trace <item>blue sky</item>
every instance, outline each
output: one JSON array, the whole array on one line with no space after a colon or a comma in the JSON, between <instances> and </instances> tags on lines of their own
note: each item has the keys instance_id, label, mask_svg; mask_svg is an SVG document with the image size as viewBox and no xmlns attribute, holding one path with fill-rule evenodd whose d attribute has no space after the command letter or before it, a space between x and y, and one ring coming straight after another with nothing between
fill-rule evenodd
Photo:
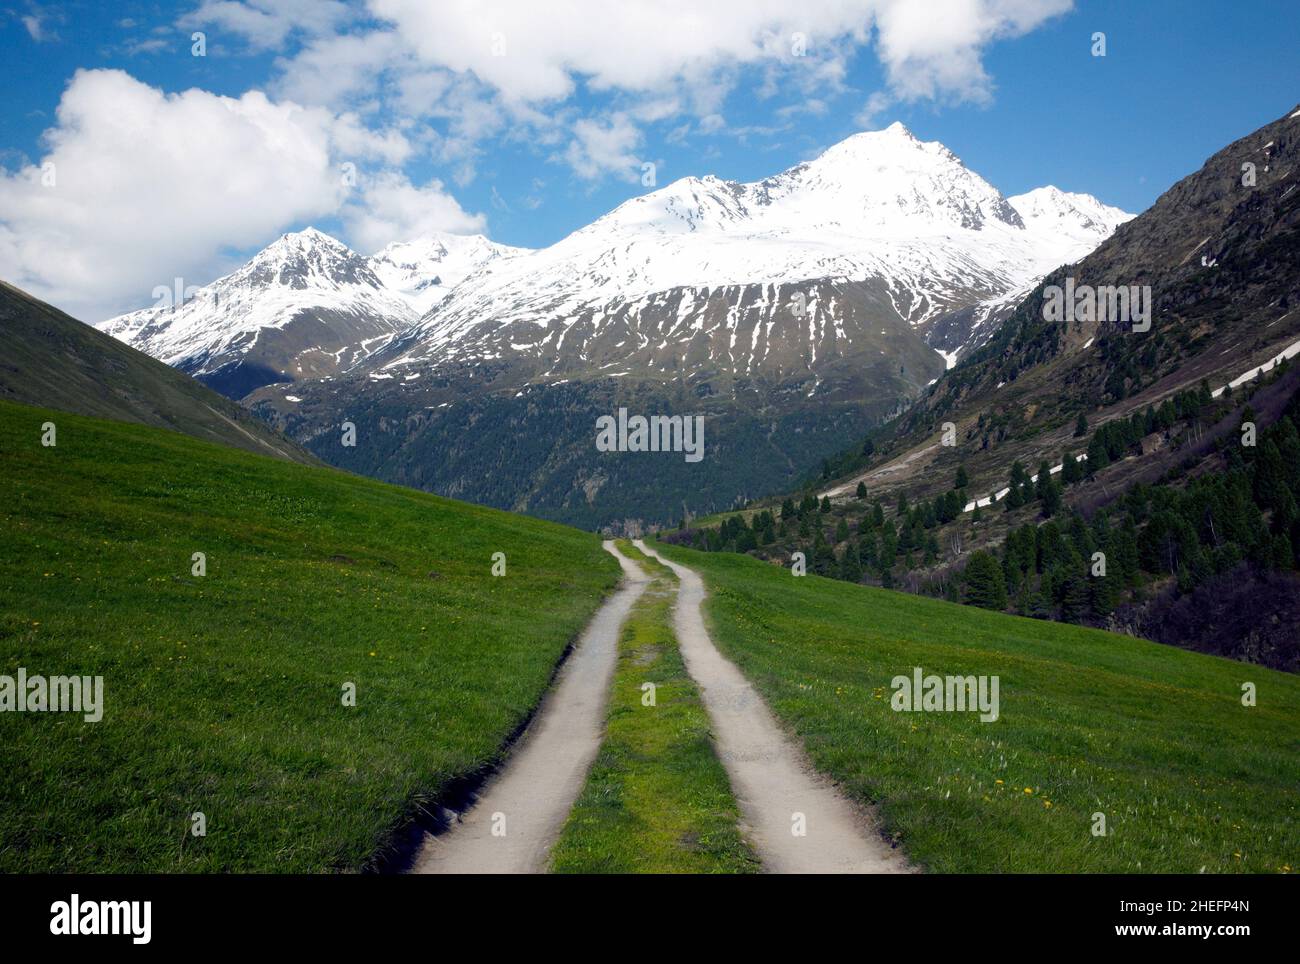
<instances>
[{"instance_id":1,"label":"blue sky","mask_svg":"<svg viewBox=\"0 0 1300 964\"><path fill-rule=\"evenodd\" d=\"M1136 212L1230 141L1277 117L1300 101L1300 8L1294 0L1253 0L1229 8L1203 0L1128 2L1048 0L868 0L717 4L657 3L417 3L412 0L192 0L180 3L15 2L0 20L6 106L0 124L0 275L91 319L148 302L151 286L179 276L203 284L281 233L313 223L365 251L428 230L481 231L504 243L543 247L640 192L645 162L653 162L658 187L687 174L751 180L778 172L855 132L900 120L924 140L940 140L1007 195L1050 183ZM356 170L346 191L335 190L341 164ZM57 183L38 185L42 165L53 162ZM1106 56L1092 56L1095 32L1105 33ZM204 33L205 56L192 56L193 32Z\"/></svg>"}]
</instances>

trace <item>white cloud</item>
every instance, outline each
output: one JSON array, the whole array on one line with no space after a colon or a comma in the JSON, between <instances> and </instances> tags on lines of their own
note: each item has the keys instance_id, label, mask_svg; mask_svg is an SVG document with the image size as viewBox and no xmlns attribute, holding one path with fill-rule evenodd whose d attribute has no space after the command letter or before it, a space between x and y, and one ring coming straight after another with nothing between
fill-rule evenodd
<instances>
[{"instance_id":1,"label":"white cloud","mask_svg":"<svg viewBox=\"0 0 1300 964\"><path fill-rule=\"evenodd\" d=\"M470 214L464 211L456 200L445 191L441 182L434 180L421 187L413 186L404 175L393 172L385 172L370 179L364 184L361 197L344 209L343 215L351 246L364 253L373 253L391 242L411 239L434 233L453 233L460 234L481 232L486 225L482 214Z\"/></svg>"},{"instance_id":2,"label":"white cloud","mask_svg":"<svg viewBox=\"0 0 1300 964\"><path fill-rule=\"evenodd\" d=\"M181 27L211 27L239 36L253 48L258 50L278 48L293 33L315 36L327 34L353 18L356 12L340 0L228 0L202 0L197 9L180 19Z\"/></svg>"},{"instance_id":3,"label":"white cloud","mask_svg":"<svg viewBox=\"0 0 1300 964\"><path fill-rule=\"evenodd\" d=\"M284 58L277 62L283 72L273 88L278 96L304 104L339 106L348 104L357 98L371 95L383 72L409 63L409 54L396 34L386 31L374 31L369 33L328 36L312 39L293 58Z\"/></svg>"},{"instance_id":4,"label":"white cloud","mask_svg":"<svg viewBox=\"0 0 1300 964\"><path fill-rule=\"evenodd\" d=\"M670 120L684 112L695 114L702 132L718 131L723 104L742 66L760 66L765 74L759 97L785 89L799 90L808 104L824 104L820 96L843 92L850 59L858 49L872 44L885 69L889 89L870 99L860 118L883 111L891 102L924 99L985 102L993 86L981 60L984 49L994 41L1023 34L1070 8L1072 0L720 0L701 5L697 0L574 0L543 4L528 0L429 3L424 0L368 0L372 14L393 26L418 63L470 77L499 93L495 102L478 92L473 105L501 114L536 106L564 104L582 82L590 89L641 98L638 104L619 103L603 121L588 119L574 124L574 138L564 155L581 178L593 178L610 171L624 175L639 137L632 124ZM481 124L458 139L473 145L488 127Z\"/></svg>"},{"instance_id":5,"label":"white cloud","mask_svg":"<svg viewBox=\"0 0 1300 964\"><path fill-rule=\"evenodd\" d=\"M627 180L635 180L639 175L640 162L632 152L640 143L642 136L640 131L624 114L616 113L605 123L589 118L580 119L573 124L573 137L565 152L565 158L578 176L588 180L595 180L608 172Z\"/></svg>"},{"instance_id":6,"label":"white cloud","mask_svg":"<svg viewBox=\"0 0 1300 964\"><path fill-rule=\"evenodd\" d=\"M692 70L782 55L790 35L808 24L803 4L756 0L719 0L705 5L693 0L624 0L614 3L580 0L541 4L526 0L427 3L421 0L370 0L372 13L395 24L422 59L460 71L471 71L513 100L540 101L564 99L574 90L575 76L585 77L594 89L663 90ZM833 20L843 19L833 11L845 4L825 2L818 4Z\"/></svg>"},{"instance_id":7,"label":"white cloud","mask_svg":"<svg viewBox=\"0 0 1300 964\"><path fill-rule=\"evenodd\" d=\"M406 137L396 129L374 130L366 127L356 114L348 113L338 117L331 130L332 143L342 158L356 160L377 159L388 165L401 165L411 156L413 149Z\"/></svg>"},{"instance_id":8,"label":"white cloud","mask_svg":"<svg viewBox=\"0 0 1300 964\"><path fill-rule=\"evenodd\" d=\"M0 176L0 275L90 322L147 302L153 287L181 276L189 283L204 283L227 266L231 252L263 244L283 230L338 213L349 195L339 166L345 161L395 164L410 150L399 134L367 131L356 118L270 99L255 90L235 99L197 90L168 95L117 70L93 70L75 74L58 105L56 125L45 133L46 152L39 163ZM53 186L41 183L45 169L53 172Z\"/></svg>"},{"instance_id":9,"label":"white cloud","mask_svg":"<svg viewBox=\"0 0 1300 964\"><path fill-rule=\"evenodd\" d=\"M878 55L885 66L892 91L903 100L946 98L982 102L990 98L990 81L981 61L982 49L995 40L1023 35L1072 7L1072 0L929 0L921 4L895 0L877 4Z\"/></svg>"},{"instance_id":10,"label":"white cloud","mask_svg":"<svg viewBox=\"0 0 1300 964\"><path fill-rule=\"evenodd\" d=\"M987 101L992 85L981 58L990 42L1024 33L1071 6L1071 0L716 0L554 0L367 0L370 28L347 35L334 34L340 24L360 22L360 12L335 0L319 4L304 0L205 0L186 20L217 23L258 45L274 46L295 35L303 40L301 50L281 60L277 93L297 102L400 113L403 117L446 124L435 139L433 157L452 166L457 183L470 181L483 143L506 132L546 144L570 128L571 98L579 86L615 97L604 122L579 134L566 152L580 177L616 169L597 139L634 143L626 125L658 123L691 114L707 132L745 67L761 68L760 99L791 89L810 102L844 92L850 59L862 48L873 47L887 74L886 96L897 102L924 99ZM620 166L627 152L614 151ZM883 110L880 98L867 107Z\"/></svg>"},{"instance_id":11,"label":"white cloud","mask_svg":"<svg viewBox=\"0 0 1300 964\"><path fill-rule=\"evenodd\" d=\"M855 124L862 129L874 129L878 124L880 116L892 106L893 98L883 91L875 91L869 97L854 119Z\"/></svg>"},{"instance_id":12,"label":"white cloud","mask_svg":"<svg viewBox=\"0 0 1300 964\"><path fill-rule=\"evenodd\" d=\"M739 65L776 62L819 75L821 82L834 84L843 79L848 54L869 40L874 26L879 54L900 97L944 96L977 100L987 95L988 81L980 59L982 48L994 40L1023 34L1071 7L1071 0L714 0L706 5L694 0L573 0L552 3L518 0L430 3L425 0L369 0L372 13L395 26L423 61L458 71L471 71L509 99L534 102L564 100L582 77L595 90L664 91L682 83L699 93L710 87L719 72Z\"/></svg>"}]
</instances>

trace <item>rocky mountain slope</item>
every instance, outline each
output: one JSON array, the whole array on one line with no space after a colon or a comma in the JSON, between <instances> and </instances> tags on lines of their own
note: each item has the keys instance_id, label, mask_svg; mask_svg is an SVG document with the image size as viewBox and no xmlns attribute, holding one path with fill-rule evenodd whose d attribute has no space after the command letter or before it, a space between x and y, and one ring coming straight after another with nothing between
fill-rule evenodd
<instances>
[{"instance_id":1,"label":"rocky mountain slope","mask_svg":"<svg viewBox=\"0 0 1300 964\"><path fill-rule=\"evenodd\" d=\"M1080 262L1052 272L1016 306L994 337L947 373L907 410L825 465L821 479L792 499L801 506L796 521L767 522L759 533L732 530L761 553L780 560L797 550L819 558L820 571L927 592L961 594L969 560L983 549L994 554L1006 579L1005 597L987 594L999 567L982 564L981 603L1030 615L1084 621L1294 670L1300 669L1300 574L1300 430L1300 266L1300 108L1227 146ZM1109 288L1150 300L1150 315L1139 319L1107 294L1090 311L1087 296ZM1057 291L1074 291L1074 311L1060 319L1051 310ZM780 498L757 505L749 516L780 511ZM1109 574L1093 571L1099 551L1113 567Z\"/></svg>"},{"instance_id":2,"label":"rocky mountain slope","mask_svg":"<svg viewBox=\"0 0 1300 964\"><path fill-rule=\"evenodd\" d=\"M868 470L852 472L830 489L832 495L849 492L861 478L868 483L921 476L932 468L944 474L961 459L979 467L972 489L993 489L1014 457L1030 464L1069 441L1080 411L1095 427L1206 382L1217 395L1229 383L1240 386L1281 357L1300 353L1300 274L1296 267L1300 230L1300 112L1293 112L1222 149L1193 174L1174 185L1147 212L1124 226L1077 265L1052 272L1023 299L995 336L929 389L910 410L880 434ZM1049 321L1043 315L1050 285L1063 288L1068 279L1078 289L1104 286L1150 288L1152 310L1149 331L1136 322L1104 318ZM956 427L958 445L943 446L939 435L945 420Z\"/></svg>"}]
</instances>

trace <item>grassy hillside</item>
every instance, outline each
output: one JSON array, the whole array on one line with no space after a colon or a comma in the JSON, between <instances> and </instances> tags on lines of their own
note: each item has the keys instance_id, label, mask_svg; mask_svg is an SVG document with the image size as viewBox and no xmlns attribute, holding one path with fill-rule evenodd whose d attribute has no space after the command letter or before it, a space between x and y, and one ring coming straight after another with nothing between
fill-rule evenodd
<instances>
[{"instance_id":1,"label":"grassy hillside","mask_svg":"<svg viewBox=\"0 0 1300 964\"><path fill-rule=\"evenodd\" d=\"M98 331L4 282L0 282L0 343L5 346L0 362L0 400L53 408L89 416L127 421L167 428L202 439L305 463L315 463L314 457L249 412L182 373Z\"/></svg>"},{"instance_id":2,"label":"grassy hillside","mask_svg":"<svg viewBox=\"0 0 1300 964\"><path fill-rule=\"evenodd\" d=\"M360 868L385 848L403 817L458 776L485 766L538 701L562 652L618 578L619 568L593 535L342 474L257 456L148 427L95 420L0 402L0 480L6 493L0 530L0 674L103 675L105 709L98 724L73 714L0 712L0 871L313 871ZM58 424L57 447L40 446L40 424L49 418ZM206 816L207 836L190 835L195 811ZM206 553L206 576L191 575L194 552ZM506 576L490 574L495 552L506 553ZM356 707L342 705L345 683L355 683Z\"/></svg>"},{"instance_id":3,"label":"grassy hillside","mask_svg":"<svg viewBox=\"0 0 1300 964\"><path fill-rule=\"evenodd\" d=\"M1300 856L1300 678L1091 629L1016 617L813 576L795 578L790 571L742 556L663 546L664 553L700 571L711 590L706 610L715 640L763 692L780 718L804 739L816 764L860 801L879 801L887 828L928 870L942 872L1291 872ZM938 675L997 675L1000 679L1000 718L989 724L970 713L910 713L891 710L891 680L917 667ZM1242 706L1242 683L1255 683L1257 706ZM1106 814L1107 836L1092 835L1095 813Z\"/></svg>"},{"instance_id":4,"label":"grassy hillside","mask_svg":"<svg viewBox=\"0 0 1300 964\"><path fill-rule=\"evenodd\" d=\"M605 737L599 755L552 854L552 869L562 873L744 873L758 870L758 862L738 830L739 813L725 771L714 750L710 722L696 685L688 674L671 626L676 579L670 570L623 541L619 548L654 579L622 629ZM649 681L656 685L654 705L647 707L642 686Z\"/></svg>"}]
</instances>

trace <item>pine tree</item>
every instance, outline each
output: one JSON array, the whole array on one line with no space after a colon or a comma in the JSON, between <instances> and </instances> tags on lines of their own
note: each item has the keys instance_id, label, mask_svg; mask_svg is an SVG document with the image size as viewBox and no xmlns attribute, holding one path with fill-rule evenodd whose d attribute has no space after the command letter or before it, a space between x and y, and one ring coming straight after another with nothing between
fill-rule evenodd
<instances>
[{"instance_id":1,"label":"pine tree","mask_svg":"<svg viewBox=\"0 0 1300 964\"><path fill-rule=\"evenodd\" d=\"M1002 568L988 551L981 550L972 554L964 571L965 599L968 604L994 610L1004 610L1007 605L1007 592Z\"/></svg>"},{"instance_id":2,"label":"pine tree","mask_svg":"<svg viewBox=\"0 0 1300 964\"><path fill-rule=\"evenodd\" d=\"M880 549L877 562L882 569L892 569L896 562L898 545L897 537L892 524L887 524L882 527Z\"/></svg>"},{"instance_id":3,"label":"pine tree","mask_svg":"<svg viewBox=\"0 0 1300 964\"><path fill-rule=\"evenodd\" d=\"M1050 518L1056 514L1060 509L1062 503L1061 488L1049 477L1046 486L1041 489L1042 512L1045 517Z\"/></svg>"},{"instance_id":4,"label":"pine tree","mask_svg":"<svg viewBox=\"0 0 1300 964\"><path fill-rule=\"evenodd\" d=\"M1068 486L1079 482L1082 478L1083 474L1081 465L1072 452L1067 451L1064 456L1063 460L1062 479L1064 484Z\"/></svg>"},{"instance_id":5,"label":"pine tree","mask_svg":"<svg viewBox=\"0 0 1300 964\"><path fill-rule=\"evenodd\" d=\"M932 533L927 537L925 545L925 552L923 562L924 565L929 566L933 565L938 560L940 549L936 536Z\"/></svg>"},{"instance_id":6,"label":"pine tree","mask_svg":"<svg viewBox=\"0 0 1300 964\"><path fill-rule=\"evenodd\" d=\"M1278 447L1270 436L1259 447L1259 452L1254 464L1253 490L1255 501L1261 508L1276 510L1281 509L1285 503L1284 495L1289 494L1285 476L1285 467Z\"/></svg>"},{"instance_id":7,"label":"pine tree","mask_svg":"<svg viewBox=\"0 0 1300 964\"><path fill-rule=\"evenodd\" d=\"M1110 463L1108 448L1101 432L1094 434L1088 445L1086 466L1088 477L1103 469Z\"/></svg>"},{"instance_id":8,"label":"pine tree","mask_svg":"<svg viewBox=\"0 0 1300 964\"><path fill-rule=\"evenodd\" d=\"M959 465L955 478L954 489L966 489L969 485L969 478L967 470L964 465Z\"/></svg>"},{"instance_id":9,"label":"pine tree","mask_svg":"<svg viewBox=\"0 0 1300 964\"><path fill-rule=\"evenodd\" d=\"M1034 498L1043 499L1048 489L1051 487L1052 483L1050 472L1050 464L1045 459L1040 463L1035 484Z\"/></svg>"},{"instance_id":10,"label":"pine tree","mask_svg":"<svg viewBox=\"0 0 1300 964\"><path fill-rule=\"evenodd\" d=\"M860 481L856 488L856 497L860 500L866 500L868 493L864 482Z\"/></svg>"},{"instance_id":11,"label":"pine tree","mask_svg":"<svg viewBox=\"0 0 1300 964\"><path fill-rule=\"evenodd\" d=\"M875 567L878 557L878 551L879 541L873 532L861 540L859 551L859 558L863 567Z\"/></svg>"},{"instance_id":12,"label":"pine tree","mask_svg":"<svg viewBox=\"0 0 1300 964\"><path fill-rule=\"evenodd\" d=\"M1071 553L1060 583L1059 595L1062 618L1067 621L1076 621L1084 615L1090 600L1090 590L1083 560L1077 553Z\"/></svg>"},{"instance_id":13,"label":"pine tree","mask_svg":"<svg viewBox=\"0 0 1300 964\"><path fill-rule=\"evenodd\" d=\"M846 581L854 583L860 582L862 575L862 569L858 549L854 544L850 543L845 546L840 562L840 578Z\"/></svg>"},{"instance_id":14,"label":"pine tree","mask_svg":"<svg viewBox=\"0 0 1300 964\"><path fill-rule=\"evenodd\" d=\"M1074 438L1080 438L1086 435L1088 431L1088 422L1085 414L1081 412L1077 419L1074 431Z\"/></svg>"}]
</instances>

